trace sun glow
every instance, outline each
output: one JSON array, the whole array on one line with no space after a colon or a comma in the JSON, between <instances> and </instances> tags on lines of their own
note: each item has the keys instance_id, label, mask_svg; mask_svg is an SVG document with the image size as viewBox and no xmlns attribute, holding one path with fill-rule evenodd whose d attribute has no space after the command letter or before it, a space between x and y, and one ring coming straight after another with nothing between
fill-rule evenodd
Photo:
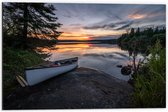
<instances>
[{"instance_id":1,"label":"sun glow","mask_svg":"<svg viewBox=\"0 0 168 112\"><path fill-rule=\"evenodd\" d=\"M65 32L59 36L58 39L61 40L89 40L89 36L88 35L83 33L84 32Z\"/></svg>"},{"instance_id":2,"label":"sun glow","mask_svg":"<svg viewBox=\"0 0 168 112\"><path fill-rule=\"evenodd\" d=\"M87 37L80 37L79 40L89 40L89 37L85 36Z\"/></svg>"},{"instance_id":3,"label":"sun glow","mask_svg":"<svg viewBox=\"0 0 168 112\"><path fill-rule=\"evenodd\" d=\"M111 35L122 35L120 34L125 33L125 30L116 31L110 30L112 31L106 30L99 30L101 29L95 30L84 30L86 29L81 30L82 28L80 30L76 31L71 31L62 33L58 38L60 40L91 40L93 36L94 37L98 38L103 37L107 36L105 37L107 37Z\"/></svg>"}]
</instances>

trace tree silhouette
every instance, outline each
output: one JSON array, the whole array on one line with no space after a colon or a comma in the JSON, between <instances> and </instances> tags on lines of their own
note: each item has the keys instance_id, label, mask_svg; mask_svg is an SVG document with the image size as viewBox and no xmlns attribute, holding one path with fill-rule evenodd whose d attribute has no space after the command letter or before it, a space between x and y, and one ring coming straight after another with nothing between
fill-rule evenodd
<instances>
[{"instance_id":1,"label":"tree silhouette","mask_svg":"<svg viewBox=\"0 0 168 112\"><path fill-rule=\"evenodd\" d=\"M41 3L6 3L2 5L4 9L3 18L4 22L5 22L4 18L10 18L10 25L6 23L7 26L4 26L9 30L4 30L7 31L11 31L14 27L15 31L11 33L13 33L13 35L21 36L22 37L21 40L24 46L26 45L27 37L33 37L44 38L57 39L57 38L60 34L61 33L57 31L57 28L61 26L61 24L57 22L57 18L54 12L56 10L53 5ZM7 16L9 17L4 17Z\"/></svg>"},{"instance_id":2,"label":"tree silhouette","mask_svg":"<svg viewBox=\"0 0 168 112\"><path fill-rule=\"evenodd\" d=\"M156 34L160 31L159 30L157 26L154 32L154 34Z\"/></svg>"},{"instance_id":3,"label":"tree silhouette","mask_svg":"<svg viewBox=\"0 0 168 112\"><path fill-rule=\"evenodd\" d=\"M140 36L140 28L138 27L135 34L136 36Z\"/></svg>"},{"instance_id":4,"label":"tree silhouette","mask_svg":"<svg viewBox=\"0 0 168 112\"><path fill-rule=\"evenodd\" d=\"M133 37L135 33L134 28L131 28L130 35L129 33L130 37Z\"/></svg>"}]
</instances>

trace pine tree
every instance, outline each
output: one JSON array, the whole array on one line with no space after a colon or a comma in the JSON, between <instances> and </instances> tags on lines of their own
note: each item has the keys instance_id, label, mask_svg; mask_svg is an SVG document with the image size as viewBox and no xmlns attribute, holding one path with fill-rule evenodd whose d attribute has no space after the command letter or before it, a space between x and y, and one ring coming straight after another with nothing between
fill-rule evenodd
<instances>
[{"instance_id":1,"label":"pine tree","mask_svg":"<svg viewBox=\"0 0 168 112\"><path fill-rule=\"evenodd\" d=\"M23 38L21 38L23 45L27 45L26 44L27 37L32 37L32 36L41 38L45 38L47 37L51 39L57 39L57 38L60 34L61 33L57 31L57 28L61 26L61 24L57 22L57 18L54 12L56 10L53 5L41 3L7 3L3 4L3 6L6 10L6 13L10 13L8 14L9 16L11 22L12 20L12 25L15 30L17 30L12 34L17 33ZM12 30L11 28L10 30Z\"/></svg>"},{"instance_id":2,"label":"pine tree","mask_svg":"<svg viewBox=\"0 0 168 112\"><path fill-rule=\"evenodd\" d=\"M155 34L159 33L159 31L158 27L156 27L154 33Z\"/></svg>"},{"instance_id":3,"label":"pine tree","mask_svg":"<svg viewBox=\"0 0 168 112\"><path fill-rule=\"evenodd\" d=\"M129 33L130 37L133 37L135 33L134 28L131 28L130 35Z\"/></svg>"},{"instance_id":4,"label":"pine tree","mask_svg":"<svg viewBox=\"0 0 168 112\"><path fill-rule=\"evenodd\" d=\"M138 27L136 31L136 36L140 36L140 28Z\"/></svg>"}]
</instances>

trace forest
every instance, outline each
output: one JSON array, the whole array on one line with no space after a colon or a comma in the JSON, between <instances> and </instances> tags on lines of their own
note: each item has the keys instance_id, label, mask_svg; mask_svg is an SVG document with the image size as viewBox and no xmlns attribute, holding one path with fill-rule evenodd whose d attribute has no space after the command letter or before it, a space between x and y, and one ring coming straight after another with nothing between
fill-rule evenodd
<instances>
[{"instance_id":1,"label":"forest","mask_svg":"<svg viewBox=\"0 0 168 112\"><path fill-rule=\"evenodd\" d=\"M165 35L166 37L166 31L165 27L159 28L158 27L154 28L150 27L151 28L147 28L141 31L140 28L137 28L136 30L133 28L131 28L129 33L122 34L120 38L119 36L118 43L118 44L121 48L122 49L127 50L131 52L132 51L143 53L147 53L149 51L147 50L150 46L151 47L155 44L157 40L159 40L161 45L165 48L166 44L166 40Z\"/></svg>"}]
</instances>

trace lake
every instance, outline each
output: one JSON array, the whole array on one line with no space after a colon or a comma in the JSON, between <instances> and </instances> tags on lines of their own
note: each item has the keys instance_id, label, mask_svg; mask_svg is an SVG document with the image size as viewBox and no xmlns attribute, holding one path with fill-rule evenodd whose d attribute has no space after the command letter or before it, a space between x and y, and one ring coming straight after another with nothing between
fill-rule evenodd
<instances>
[{"instance_id":1,"label":"lake","mask_svg":"<svg viewBox=\"0 0 168 112\"><path fill-rule=\"evenodd\" d=\"M97 44L79 43L60 43L51 48L52 49L45 48L44 47L42 51L52 54L51 55L49 58L45 59L51 61L62 59L74 57L79 57L79 67L83 67L95 69L108 74L119 79L127 81L128 79L129 81L130 76L125 76L121 74L121 68L118 68L117 65L125 65L130 64L131 57L129 57L128 51L121 50L119 46L115 44ZM144 58L142 56L138 55L138 59L137 60L140 58Z\"/></svg>"}]
</instances>

